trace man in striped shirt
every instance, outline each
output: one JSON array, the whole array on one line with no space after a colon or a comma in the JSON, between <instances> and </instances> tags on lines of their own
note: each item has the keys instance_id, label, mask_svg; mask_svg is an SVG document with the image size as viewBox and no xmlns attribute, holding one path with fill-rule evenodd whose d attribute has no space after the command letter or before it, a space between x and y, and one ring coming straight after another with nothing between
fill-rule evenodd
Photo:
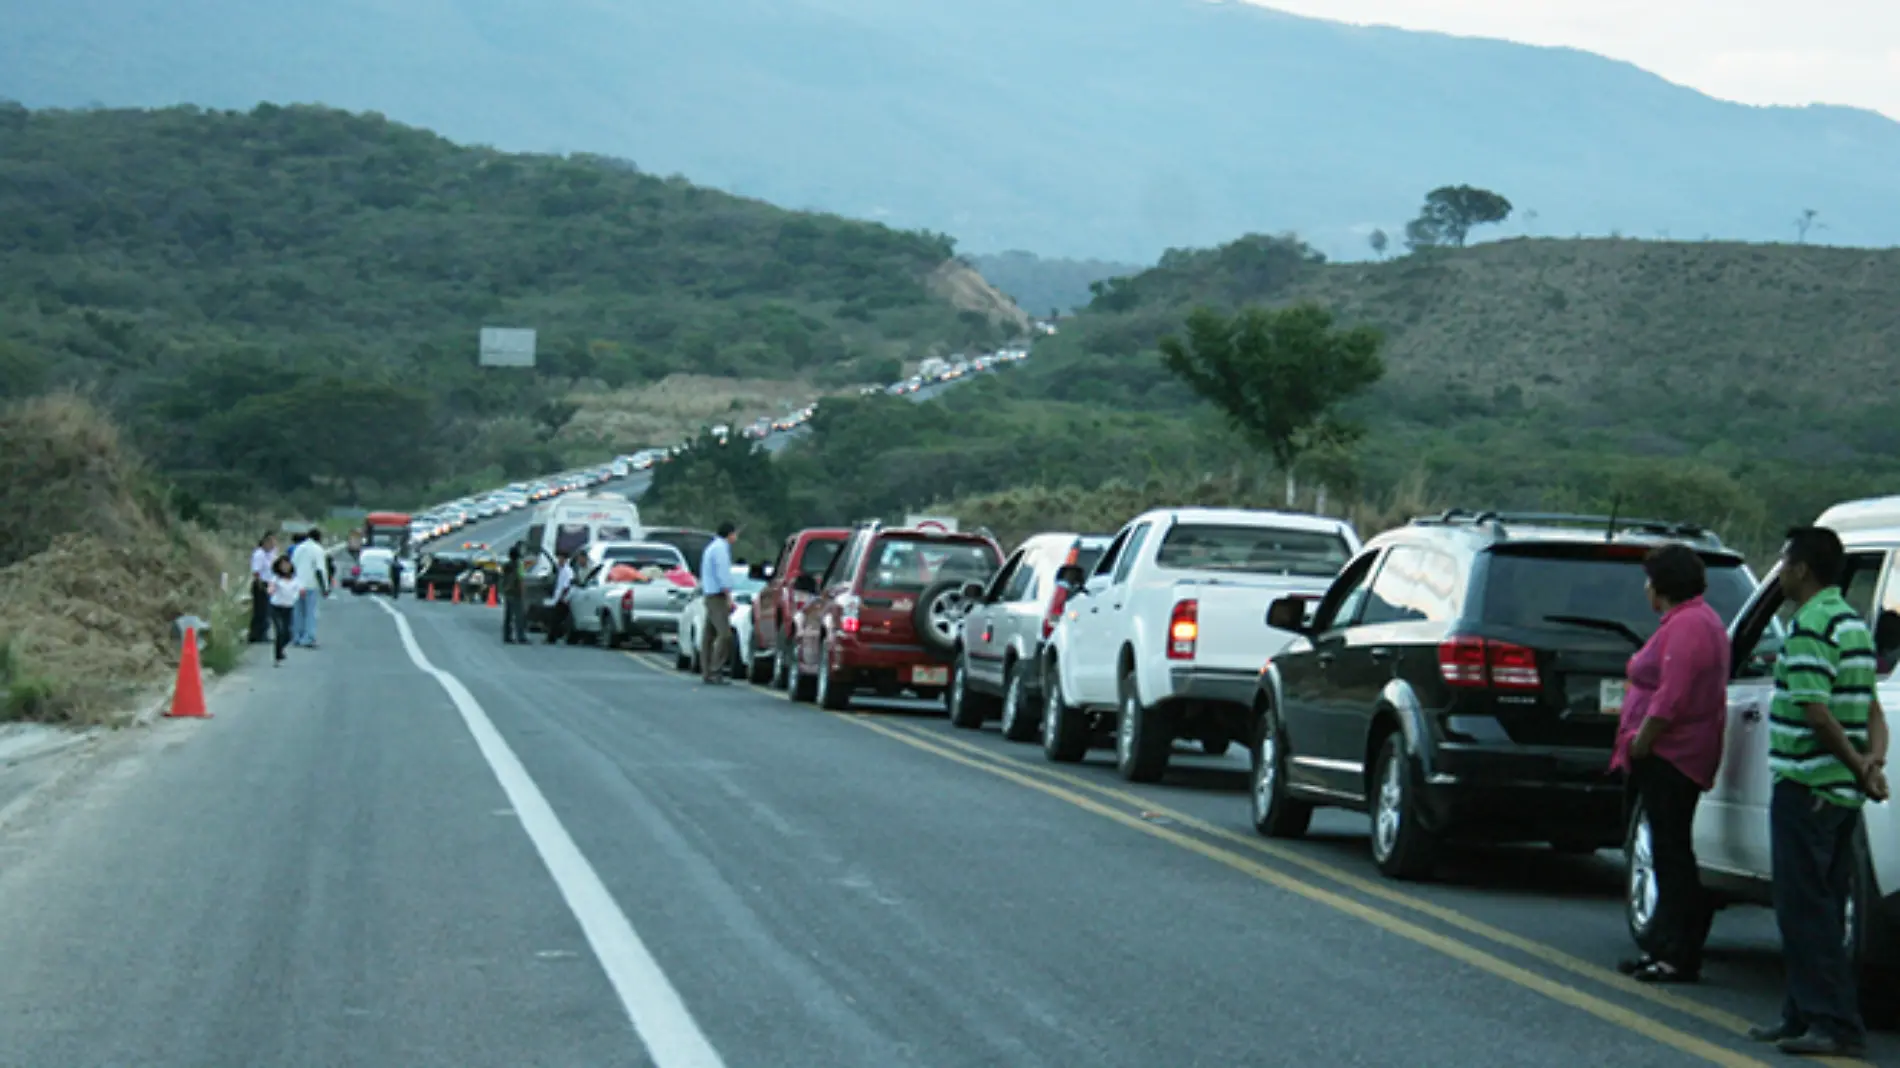
<instances>
[{"instance_id":1,"label":"man in striped shirt","mask_svg":"<svg viewBox=\"0 0 1900 1068\"><path fill-rule=\"evenodd\" d=\"M1846 554L1837 534L1821 527L1791 529L1781 555L1779 583L1787 603L1797 606L1791 632L1774 664L1775 688L1770 714L1770 765L1774 783L1770 814L1774 900L1787 973L1787 991L1780 1023L1750 1032L1757 1040L1775 1042L1785 1054L1858 1057L1866 1046L1852 963L1844 942L1843 917L1858 855L1861 806L1867 798L1886 799L1887 727L1874 690L1878 679L1875 648L1869 628L1840 593Z\"/></svg>"}]
</instances>

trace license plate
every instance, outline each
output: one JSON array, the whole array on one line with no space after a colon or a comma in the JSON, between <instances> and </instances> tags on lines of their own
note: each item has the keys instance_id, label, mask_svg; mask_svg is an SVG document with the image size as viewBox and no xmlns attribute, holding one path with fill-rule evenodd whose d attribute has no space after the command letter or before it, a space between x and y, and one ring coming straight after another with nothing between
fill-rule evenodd
<instances>
[{"instance_id":1,"label":"license plate","mask_svg":"<svg viewBox=\"0 0 1900 1068\"><path fill-rule=\"evenodd\" d=\"M911 671L911 683L918 685L947 685L948 670L946 667L914 667Z\"/></svg>"},{"instance_id":2,"label":"license plate","mask_svg":"<svg viewBox=\"0 0 1900 1068\"><path fill-rule=\"evenodd\" d=\"M1626 679L1603 679L1600 684L1600 711L1606 715L1620 715L1626 692Z\"/></svg>"}]
</instances>

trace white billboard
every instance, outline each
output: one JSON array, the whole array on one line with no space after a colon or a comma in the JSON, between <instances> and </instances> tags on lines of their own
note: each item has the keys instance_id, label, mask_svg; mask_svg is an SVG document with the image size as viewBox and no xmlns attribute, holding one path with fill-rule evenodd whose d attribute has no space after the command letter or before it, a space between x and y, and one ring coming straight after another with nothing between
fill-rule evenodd
<instances>
[{"instance_id":1,"label":"white billboard","mask_svg":"<svg viewBox=\"0 0 1900 1068\"><path fill-rule=\"evenodd\" d=\"M480 366L531 367L535 365L536 347L536 330L530 329L483 327L480 333Z\"/></svg>"}]
</instances>

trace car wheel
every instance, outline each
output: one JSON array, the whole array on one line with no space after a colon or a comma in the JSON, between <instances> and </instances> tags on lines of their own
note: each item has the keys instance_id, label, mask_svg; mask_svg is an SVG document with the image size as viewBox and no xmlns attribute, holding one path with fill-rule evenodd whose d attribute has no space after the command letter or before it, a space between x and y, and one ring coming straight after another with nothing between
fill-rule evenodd
<instances>
[{"instance_id":1,"label":"car wheel","mask_svg":"<svg viewBox=\"0 0 1900 1068\"><path fill-rule=\"evenodd\" d=\"M796 671L796 662L793 647L782 639L777 646L772 665L772 688L781 691L790 691L793 687L793 681Z\"/></svg>"},{"instance_id":2,"label":"car wheel","mask_svg":"<svg viewBox=\"0 0 1900 1068\"><path fill-rule=\"evenodd\" d=\"M606 612L602 612L598 621L599 629L596 638L596 644L603 649L614 649L618 643L612 619Z\"/></svg>"},{"instance_id":3,"label":"car wheel","mask_svg":"<svg viewBox=\"0 0 1900 1068\"><path fill-rule=\"evenodd\" d=\"M1143 783L1159 781L1165 774L1171 753L1172 739L1161 722L1159 713L1142 705L1134 677L1132 673L1123 676L1121 683L1122 700L1117 722L1116 745L1118 773L1128 782Z\"/></svg>"},{"instance_id":4,"label":"car wheel","mask_svg":"<svg viewBox=\"0 0 1900 1068\"><path fill-rule=\"evenodd\" d=\"M691 663L684 640L677 640L675 644L675 656L674 665L677 671L683 672L690 671Z\"/></svg>"},{"instance_id":5,"label":"car wheel","mask_svg":"<svg viewBox=\"0 0 1900 1068\"><path fill-rule=\"evenodd\" d=\"M949 685L945 691L946 710L951 723L955 727L968 730L980 729L986 718L979 696L969 692L967 677L967 654L960 651L950 668L952 674Z\"/></svg>"},{"instance_id":6,"label":"car wheel","mask_svg":"<svg viewBox=\"0 0 1900 1068\"><path fill-rule=\"evenodd\" d=\"M1402 735L1395 731L1384 739L1376 761L1373 781L1371 850L1376 865L1388 878L1419 879L1428 877L1435 865L1439 841L1421 823L1418 817L1417 780L1416 769L1405 755Z\"/></svg>"},{"instance_id":7,"label":"car wheel","mask_svg":"<svg viewBox=\"0 0 1900 1068\"><path fill-rule=\"evenodd\" d=\"M821 708L831 711L843 711L849 708L851 695L849 687L842 683L830 667L831 659L828 649L821 646L820 660L817 666L816 683L816 700Z\"/></svg>"},{"instance_id":8,"label":"car wheel","mask_svg":"<svg viewBox=\"0 0 1900 1068\"><path fill-rule=\"evenodd\" d=\"M769 658L754 650L747 670L747 681L753 685L763 685L776 680L776 658Z\"/></svg>"},{"instance_id":9,"label":"car wheel","mask_svg":"<svg viewBox=\"0 0 1900 1068\"><path fill-rule=\"evenodd\" d=\"M1313 812L1313 805L1288 797L1285 775L1287 758L1283 735L1272 712L1268 710L1261 718L1256 740L1252 748L1251 786L1254 828L1263 836L1278 838L1299 838L1308 830Z\"/></svg>"},{"instance_id":10,"label":"car wheel","mask_svg":"<svg viewBox=\"0 0 1900 1068\"><path fill-rule=\"evenodd\" d=\"M1029 742L1035 738L1038 730L1038 710L1030 693L1028 671L1019 664L1011 664L1006 669L1001 715L1001 730L1004 737L1011 742Z\"/></svg>"},{"instance_id":11,"label":"car wheel","mask_svg":"<svg viewBox=\"0 0 1900 1068\"><path fill-rule=\"evenodd\" d=\"M1080 711L1067 705L1061 686L1057 665L1052 661L1045 667L1043 691L1045 696L1042 730L1042 740L1046 759L1056 763L1077 763L1085 758L1090 742L1088 721Z\"/></svg>"},{"instance_id":12,"label":"car wheel","mask_svg":"<svg viewBox=\"0 0 1900 1068\"><path fill-rule=\"evenodd\" d=\"M1633 806L1624 848L1625 870L1625 891L1624 898L1626 927L1633 942L1646 953L1653 952L1655 921L1660 897L1654 861L1652 832L1646 808L1639 799Z\"/></svg>"},{"instance_id":13,"label":"car wheel","mask_svg":"<svg viewBox=\"0 0 1900 1068\"><path fill-rule=\"evenodd\" d=\"M955 651L961 632L962 619L970 607L970 600L962 593L965 581L951 579L941 581L924 590L918 597L913 612L912 621L918 644L937 655L948 655Z\"/></svg>"}]
</instances>

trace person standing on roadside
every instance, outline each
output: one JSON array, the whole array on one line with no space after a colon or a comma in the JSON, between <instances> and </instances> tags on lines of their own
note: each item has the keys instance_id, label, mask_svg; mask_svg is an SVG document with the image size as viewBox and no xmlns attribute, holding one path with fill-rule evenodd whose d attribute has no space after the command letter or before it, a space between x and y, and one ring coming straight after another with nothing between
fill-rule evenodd
<instances>
[{"instance_id":1,"label":"person standing on roadside","mask_svg":"<svg viewBox=\"0 0 1900 1068\"><path fill-rule=\"evenodd\" d=\"M1694 815L1702 794L1712 788L1723 752L1730 656L1726 625L1705 600L1706 570L1701 558L1687 545L1673 544L1653 549L1644 560L1649 604L1662 618L1657 630L1629 662L1627 690L1611 768L1625 773L1631 794L1639 800L1646 815L1658 903L1643 957L1619 963L1619 971L1647 983L1695 982L1714 913L1704 893L1693 845Z\"/></svg>"},{"instance_id":2,"label":"person standing on roadside","mask_svg":"<svg viewBox=\"0 0 1900 1068\"><path fill-rule=\"evenodd\" d=\"M329 595L329 559L322 547L320 530L312 528L295 547L291 555L291 562L301 589L296 608L293 644L303 648L317 649L317 631L319 599Z\"/></svg>"},{"instance_id":3,"label":"person standing on roadside","mask_svg":"<svg viewBox=\"0 0 1900 1068\"><path fill-rule=\"evenodd\" d=\"M260 539L251 556L250 564L252 609L248 638L254 644L270 640L271 615L269 586L276 557L276 542L274 533L266 532Z\"/></svg>"},{"instance_id":4,"label":"person standing on roadside","mask_svg":"<svg viewBox=\"0 0 1900 1068\"><path fill-rule=\"evenodd\" d=\"M275 651L274 666L280 666L285 658L285 650L290 645L293 634L293 613L303 591L291 560L286 556L280 556L273 561L267 586L271 617L275 633Z\"/></svg>"},{"instance_id":5,"label":"person standing on roadside","mask_svg":"<svg viewBox=\"0 0 1900 1068\"><path fill-rule=\"evenodd\" d=\"M700 578L706 625L701 637L701 665L703 681L709 684L729 683L728 664L732 651L733 636L731 624L732 592L732 550L737 537L736 524L724 520L717 529L717 537L705 546L700 563Z\"/></svg>"},{"instance_id":6,"label":"person standing on roadside","mask_svg":"<svg viewBox=\"0 0 1900 1068\"><path fill-rule=\"evenodd\" d=\"M1846 555L1838 535L1824 527L1791 528L1781 554L1778 582L1785 599L1796 608L1790 633L1774 662L1774 693L1769 715L1772 797L1769 815L1774 906L1783 944L1787 986L1780 1022L1750 1030L1752 1040L1775 1043L1784 1054L1853 1058L1863 1055L1866 1040L1851 957L1845 944L1844 915L1854 875L1863 802L1888 798L1885 764L1889 732L1876 695L1876 652L1869 628L1840 593Z\"/></svg>"},{"instance_id":7,"label":"person standing on roadside","mask_svg":"<svg viewBox=\"0 0 1900 1068\"><path fill-rule=\"evenodd\" d=\"M573 582L577 563L584 560L584 554L577 552L571 556L563 554L559 558L559 566L554 586L546 603L548 609L547 632L547 644L554 644L566 636L571 622L568 605L568 600Z\"/></svg>"},{"instance_id":8,"label":"person standing on roadside","mask_svg":"<svg viewBox=\"0 0 1900 1068\"><path fill-rule=\"evenodd\" d=\"M504 644L527 644L526 621L524 600L525 588L521 545L517 543L509 548L500 580L500 593L503 609L503 630Z\"/></svg>"}]
</instances>

